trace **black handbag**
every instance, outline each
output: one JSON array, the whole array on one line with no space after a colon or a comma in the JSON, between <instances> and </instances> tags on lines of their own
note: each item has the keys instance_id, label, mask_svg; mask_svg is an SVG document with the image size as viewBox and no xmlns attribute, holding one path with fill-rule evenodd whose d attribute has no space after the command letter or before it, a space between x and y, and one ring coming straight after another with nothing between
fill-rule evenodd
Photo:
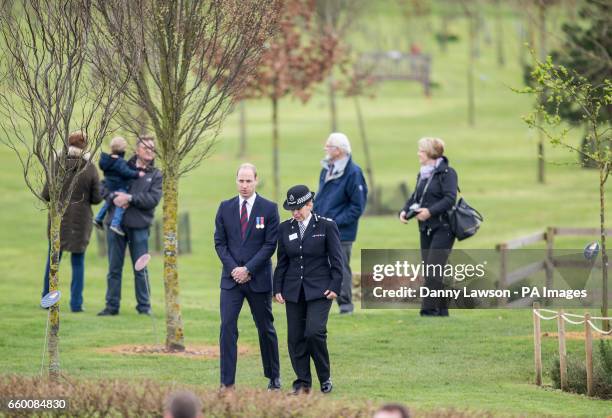
<instances>
[{"instance_id":1,"label":"black handbag","mask_svg":"<svg viewBox=\"0 0 612 418\"><path fill-rule=\"evenodd\" d=\"M475 235L484 219L482 215L475 209L469 205L463 197L460 197L453 207L447 212L449 220L449 225L451 230L458 240L461 241ZM461 190L458 188L459 194Z\"/></svg>"}]
</instances>

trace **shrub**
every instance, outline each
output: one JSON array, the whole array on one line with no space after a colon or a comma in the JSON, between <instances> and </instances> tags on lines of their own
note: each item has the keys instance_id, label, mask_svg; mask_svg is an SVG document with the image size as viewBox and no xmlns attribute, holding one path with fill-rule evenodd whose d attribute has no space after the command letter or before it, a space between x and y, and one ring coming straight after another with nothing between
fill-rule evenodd
<instances>
[{"instance_id":1,"label":"shrub","mask_svg":"<svg viewBox=\"0 0 612 418\"><path fill-rule=\"evenodd\" d=\"M593 396L599 397L603 399L612 399L612 347L609 340L604 341L603 339L599 341L598 350L594 350L593 361ZM585 361L568 355L567 360L567 369L568 391L583 394L587 394L587 378ZM558 356L553 360L550 372L554 387L560 390L560 364Z\"/></svg>"},{"instance_id":2,"label":"shrub","mask_svg":"<svg viewBox=\"0 0 612 418\"><path fill-rule=\"evenodd\" d=\"M276 418L338 418L362 418L371 417L376 407L370 402L342 400L335 400L317 393L299 396L287 396L287 392L269 392L261 390L239 389L235 392L221 393L215 390L163 384L151 381L99 380L93 381L77 380L64 376L58 384L44 379L12 375L0 375L0 398L5 402L9 399L53 399L62 398L68 401L68 409L51 411L12 410L2 409L11 417L163 417L163 402L168 394L179 389L190 389L201 399L203 416L207 418L249 418L253 417ZM435 411L419 412L414 415L425 418L448 418L491 417L491 413L476 413L469 411L459 411L452 409L441 409Z\"/></svg>"}]
</instances>

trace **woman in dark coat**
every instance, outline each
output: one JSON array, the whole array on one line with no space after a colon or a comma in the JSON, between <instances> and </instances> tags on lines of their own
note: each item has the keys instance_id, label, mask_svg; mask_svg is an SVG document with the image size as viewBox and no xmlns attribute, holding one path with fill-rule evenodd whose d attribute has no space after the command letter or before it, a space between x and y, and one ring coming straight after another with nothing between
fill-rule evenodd
<instances>
[{"instance_id":1,"label":"woman in dark coat","mask_svg":"<svg viewBox=\"0 0 612 418\"><path fill-rule=\"evenodd\" d=\"M444 143L441 139L425 137L419 140L418 147L418 156L421 166L414 192L406 203L399 216L400 222L405 223L414 216L418 221L420 236L421 257L425 265L438 265L445 266L456 238L450 229L447 211L451 209L456 202L458 180L456 171L449 166L448 160L444 155ZM448 302L446 298L426 297L422 299L420 316L448 316ZM443 277L432 274L425 274L425 287L437 290L443 289Z\"/></svg>"},{"instance_id":2,"label":"woman in dark coat","mask_svg":"<svg viewBox=\"0 0 612 418\"><path fill-rule=\"evenodd\" d=\"M284 208L292 212L292 218L280 224L277 257L277 264L274 274L274 294L277 302L286 304L288 335L288 347L292 365L297 377L293 384L293 394L308 393L312 385L312 379L310 369L310 358L314 362L322 393L329 393L332 389L329 356L327 348L327 322L332 302L340 292L343 270L343 255L338 228L333 221L312 213L314 195L307 186L299 185L288 190Z\"/></svg>"},{"instance_id":3,"label":"woman in dark coat","mask_svg":"<svg viewBox=\"0 0 612 418\"><path fill-rule=\"evenodd\" d=\"M93 164L88 163L89 153L85 152L86 144L86 135L80 131L70 134L67 163L68 167L75 173L81 170L85 167L76 180L69 204L62 218L60 233L60 259L64 250L71 253L72 276L70 306L72 312L82 312L84 279L84 266L85 252L88 245L93 225L92 222L93 216L91 205L100 203L102 199L99 178L97 170ZM48 254L44 282L43 296L49 292L49 252ZM49 191L46 184L43 190L43 198L49 200ZM74 176L74 174L68 176L65 184L70 184ZM46 232L49 233L49 226Z\"/></svg>"}]
</instances>

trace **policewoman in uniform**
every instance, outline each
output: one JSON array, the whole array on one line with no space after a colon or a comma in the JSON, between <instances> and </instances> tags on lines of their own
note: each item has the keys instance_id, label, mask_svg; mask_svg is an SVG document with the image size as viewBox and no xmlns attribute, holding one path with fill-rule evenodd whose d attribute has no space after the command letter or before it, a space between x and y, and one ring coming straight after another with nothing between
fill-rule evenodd
<instances>
[{"instance_id":1,"label":"policewoman in uniform","mask_svg":"<svg viewBox=\"0 0 612 418\"><path fill-rule=\"evenodd\" d=\"M288 347L292 365L297 377L293 384L293 394L308 393L312 385L310 366L310 358L313 360L322 392L329 393L332 389L329 356L327 346L327 323L332 301L340 293L343 270L343 257L338 228L333 221L319 216L312 212L314 194L304 184L289 188L283 207L292 212L292 218L280 224L277 254L277 264L273 279L274 293L276 301L286 306L288 333Z\"/></svg>"}]
</instances>

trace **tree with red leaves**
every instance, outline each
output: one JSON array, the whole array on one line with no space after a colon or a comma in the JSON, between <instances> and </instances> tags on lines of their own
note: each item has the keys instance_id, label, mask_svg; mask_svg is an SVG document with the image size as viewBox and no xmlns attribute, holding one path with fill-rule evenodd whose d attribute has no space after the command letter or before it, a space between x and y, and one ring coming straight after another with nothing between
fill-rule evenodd
<instances>
[{"instance_id":1,"label":"tree with red leaves","mask_svg":"<svg viewBox=\"0 0 612 418\"><path fill-rule=\"evenodd\" d=\"M272 117L273 175L274 179L273 190L274 199L278 200L280 187L279 160L278 103L281 98L290 95L297 97L304 103L308 101L316 84L324 80L334 65L334 51L338 41L335 36L327 31L318 29L315 24L315 0L284 0L280 15L279 28L262 57L259 65L247 82L247 86L241 94L242 98L270 98L272 105Z\"/></svg>"}]
</instances>

